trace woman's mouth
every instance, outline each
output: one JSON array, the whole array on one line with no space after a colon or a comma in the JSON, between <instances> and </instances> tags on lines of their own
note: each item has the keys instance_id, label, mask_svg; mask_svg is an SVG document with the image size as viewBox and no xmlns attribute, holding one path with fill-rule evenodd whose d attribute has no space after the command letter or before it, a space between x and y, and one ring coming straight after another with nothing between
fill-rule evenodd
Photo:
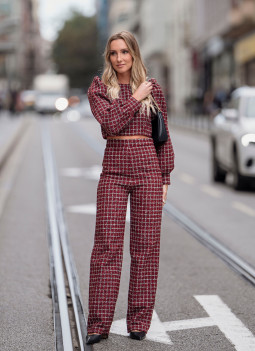
<instances>
[{"instance_id":1,"label":"woman's mouth","mask_svg":"<svg viewBox=\"0 0 255 351\"><path fill-rule=\"evenodd\" d=\"M117 67L121 67L125 65L124 64L121 64L117 65Z\"/></svg>"}]
</instances>

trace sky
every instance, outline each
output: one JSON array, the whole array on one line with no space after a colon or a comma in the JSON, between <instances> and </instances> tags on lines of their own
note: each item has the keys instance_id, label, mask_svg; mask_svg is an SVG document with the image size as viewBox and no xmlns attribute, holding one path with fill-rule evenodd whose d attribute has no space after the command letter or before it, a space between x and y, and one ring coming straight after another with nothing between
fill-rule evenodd
<instances>
[{"instance_id":1,"label":"sky","mask_svg":"<svg viewBox=\"0 0 255 351\"><path fill-rule=\"evenodd\" d=\"M87 16L91 16L95 14L95 0L39 0L39 13L41 34L45 39L49 40L53 40L56 38L58 30L61 28L65 20L69 15L72 8L74 9L81 10L82 13Z\"/></svg>"}]
</instances>

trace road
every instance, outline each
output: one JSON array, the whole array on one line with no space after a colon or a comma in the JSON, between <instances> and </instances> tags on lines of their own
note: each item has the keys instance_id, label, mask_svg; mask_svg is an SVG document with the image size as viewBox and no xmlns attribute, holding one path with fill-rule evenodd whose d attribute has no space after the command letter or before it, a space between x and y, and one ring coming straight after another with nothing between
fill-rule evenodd
<instances>
[{"instance_id":1,"label":"road","mask_svg":"<svg viewBox=\"0 0 255 351\"><path fill-rule=\"evenodd\" d=\"M0 290L0 347L1 351L18 350L54 350L54 336L51 298L49 284L49 259L47 235L47 209L41 135L43 127L49 132L57 168L63 211L68 232L71 249L75 261L86 317L89 279L89 261L94 237L96 188L100 173L105 143L101 136L100 127L95 120L90 118L74 123L67 123L55 118L32 116L29 120L29 126L1 172L0 190L8 187L9 191L5 199L0 221L0 275L2 284ZM126 337L125 320L129 274L129 210L126 225L124 257L120 291L110 338L94 346L94 350L145 350L204 351L255 350L255 291L254 286L235 272L213 253L203 246L164 212L162 219L162 231L160 265L157 298L151 330L143 342L137 342ZM176 155L176 167L172 175L167 201L173 205L253 266L255 266L253 251L254 245L254 192L236 192L228 185L216 185L211 183L209 170L210 152L207 136L171 127L171 133Z\"/></svg>"},{"instance_id":2,"label":"road","mask_svg":"<svg viewBox=\"0 0 255 351\"><path fill-rule=\"evenodd\" d=\"M174 185L170 189L169 196L169 200L191 218L215 237L240 256L255 267L255 257L253 249L255 245L254 227L255 219L255 194L254 190L239 192L232 189L231 184L231 179L228 179L227 184L216 183L212 183L210 171L210 145L208 135L173 130L173 142L175 146L176 154L176 167L174 171L172 180Z\"/></svg>"}]
</instances>

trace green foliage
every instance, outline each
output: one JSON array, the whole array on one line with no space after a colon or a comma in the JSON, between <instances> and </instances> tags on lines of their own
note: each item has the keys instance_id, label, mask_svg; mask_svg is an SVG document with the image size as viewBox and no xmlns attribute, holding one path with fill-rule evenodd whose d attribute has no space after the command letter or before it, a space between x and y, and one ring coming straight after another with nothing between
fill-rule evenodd
<instances>
[{"instance_id":1,"label":"green foliage","mask_svg":"<svg viewBox=\"0 0 255 351\"><path fill-rule=\"evenodd\" d=\"M98 51L98 35L95 15L94 17L86 17L82 14L76 11L73 11L71 16L64 24L63 28L59 31L58 36L53 46L52 57L57 67L57 73L65 74L69 76L71 88L87 88L90 84L93 76L98 73L99 69L102 65L102 58Z\"/></svg>"}]
</instances>

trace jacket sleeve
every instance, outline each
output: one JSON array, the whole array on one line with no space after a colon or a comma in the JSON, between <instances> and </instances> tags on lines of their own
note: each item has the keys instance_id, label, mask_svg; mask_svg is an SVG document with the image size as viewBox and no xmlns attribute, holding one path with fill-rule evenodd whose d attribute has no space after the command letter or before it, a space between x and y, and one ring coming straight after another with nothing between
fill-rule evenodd
<instances>
[{"instance_id":1,"label":"jacket sleeve","mask_svg":"<svg viewBox=\"0 0 255 351\"><path fill-rule=\"evenodd\" d=\"M167 108L165 98L162 90L160 86L155 79L150 79L153 85L152 96L156 101L160 108L162 112L166 128L168 137L167 141L163 143L155 143L156 152L159 160L159 164L162 172L162 178L163 184L170 184L170 174L174 168L174 152L172 142L170 136L168 125L167 112Z\"/></svg>"},{"instance_id":2,"label":"jacket sleeve","mask_svg":"<svg viewBox=\"0 0 255 351\"><path fill-rule=\"evenodd\" d=\"M134 118L135 114L141 107L141 102L137 100L131 96L128 100L124 101L122 99L118 98L111 100L107 95L107 87L103 84L98 76L96 76L88 90L88 97L92 113L97 120L105 131L111 135L117 135L128 123L128 122Z\"/></svg>"}]
</instances>

